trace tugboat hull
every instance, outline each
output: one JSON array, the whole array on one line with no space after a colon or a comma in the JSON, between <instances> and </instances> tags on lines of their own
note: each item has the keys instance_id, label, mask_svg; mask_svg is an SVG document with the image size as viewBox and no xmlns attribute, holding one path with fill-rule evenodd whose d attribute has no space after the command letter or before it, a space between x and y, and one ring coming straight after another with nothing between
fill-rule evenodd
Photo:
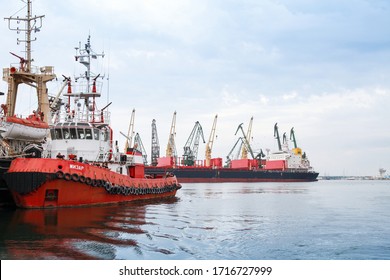
<instances>
[{"instance_id":1,"label":"tugboat hull","mask_svg":"<svg viewBox=\"0 0 390 280\"><path fill-rule=\"evenodd\" d=\"M68 207L111 204L136 200L140 200L170 197L175 196L177 190L181 188L175 177L153 178L132 178L126 175L116 173L106 168L67 160L55 159L33 158L18 158L13 161L8 171L4 175L8 187L17 206L23 208L35 208Z\"/></svg>"}]
</instances>

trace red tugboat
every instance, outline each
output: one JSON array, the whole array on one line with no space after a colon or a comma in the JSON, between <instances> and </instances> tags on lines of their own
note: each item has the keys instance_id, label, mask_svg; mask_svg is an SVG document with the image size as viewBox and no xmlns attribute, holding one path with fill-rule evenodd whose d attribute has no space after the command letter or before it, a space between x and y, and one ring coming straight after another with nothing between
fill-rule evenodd
<instances>
[{"instance_id":1,"label":"red tugboat","mask_svg":"<svg viewBox=\"0 0 390 280\"><path fill-rule=\"evenodd\" d=\"M77 88L72 86L69 78L66 79L67 89L65 106L60 106L57 110L53 109L49 116L50 130L50 136L44 145L42 153L39 157L23 158L14 159L4 177L16 205L24 208L69 207L118 203L127 201L169 197L175 196L177 190L181 187L174 175L145 176L142 154L135 148L127 148L124 153L119 152L117 145L113 146L113 132L110 126L110 114L107 108L111 103L101 109L97 109L96 99L100 96L99 89L102 83L98 81L100 75L94 75L90 69L92 60L105 55L96 53L92 50L89 37L86 44L77 48L76 60L87 68L84 74L77 78ZM59 104L56 99L54 103Z\"/></svg>"}]
</instances>

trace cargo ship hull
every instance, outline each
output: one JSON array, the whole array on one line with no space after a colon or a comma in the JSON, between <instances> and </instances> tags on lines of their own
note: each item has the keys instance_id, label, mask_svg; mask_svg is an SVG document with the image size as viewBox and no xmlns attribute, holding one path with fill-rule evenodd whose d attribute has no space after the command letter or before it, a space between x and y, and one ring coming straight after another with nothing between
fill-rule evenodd
<instances>
[{"instance_id":1,"label":"cargo ship hull","mask_svg":"<svg viewBox=\"0 0 390 280\"><path fill-rule=\"evenodd\" d=\"M145 173L151 175L160 175L168 173L175 175L180 183L209 183L232 182L304 182L317 181L318 173L314 172L293 170L294 171L285 170L281 171L254 169L255 170L224 168L215 169L207 168L169 168L145 167Z\"/></svg>"}]
</instances>

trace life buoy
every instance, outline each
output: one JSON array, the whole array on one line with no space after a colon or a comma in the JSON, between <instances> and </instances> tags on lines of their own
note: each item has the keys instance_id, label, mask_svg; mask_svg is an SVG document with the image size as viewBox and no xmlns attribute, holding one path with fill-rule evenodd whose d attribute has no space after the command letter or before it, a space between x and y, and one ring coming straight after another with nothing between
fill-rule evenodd
<instances>
[{"instance_id":1,"label":"life buoy","mask_svg":"<svg viewBox=\"0 0 390 280\"><path fill-rule=\"evenodd\" d=\"M59 179L63 179L64 177L64 173L62 171L58 171L57 173L56 171L56 177Z\"/></svg>"},{"instance_id":2,"label":"life buoy","mask_svg":"<svg viewBox=\"0 0 390 280\"><path fill-rule=\"evenodd\" d=\"M79 180L79 175L75 173L71 175L71 179L76 182L80 181Z\"/></svg>"},{"instance_id":3,"label":"life buoy","mask_svg":"<svg viewBox=\"0 0 390 280\"><path fill-rule=\"evenodd\" d=\"M71 175L69 173L65 173L64 175L64 179L68 181L71 180Z\"/></svg>"}]
</instances>

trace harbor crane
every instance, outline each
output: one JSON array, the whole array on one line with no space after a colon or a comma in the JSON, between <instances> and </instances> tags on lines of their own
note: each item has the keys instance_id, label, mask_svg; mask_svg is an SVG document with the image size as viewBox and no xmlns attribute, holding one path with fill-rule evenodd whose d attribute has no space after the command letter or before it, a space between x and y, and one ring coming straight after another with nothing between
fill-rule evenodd
<instances>
[{"instance_id":1,"label":"harbor crane","mask_svg":"<svg viewBox=\"0 0 390 280\"><path fill-rule=\"evenodd\" d=\"M184 147L183 162L184 165L188 166L192 166L194 165L197 158L199 143L200 138L201 136L204 144L206 142L205 141L202 128L199 122L197 121L194 126L192 131Z\"/></svg>"},{"instance_id":2,"label":"harbor crane","mask_svg":"<svg viewBox=\"0 0 390 280\"><path fill-rule=\"evenodd\" d=\"M253 159L255 159L255 157L253 153L252 149L245 133L242 127L243 123L241 123L238 127L235 134L235 136L240 129L243 135L242 139L241 139L244 146L247 151L249 151Z\"/></svg>"},{"instance_id":3,"label":"harbor crane","mask_svg":"<svg viewBox=\"0 0 390 280\"><path fill-rule=\"evenodd\" d=\"M132 147L132 143L134 134L134 125L135 113L135 109L133 109L132 112L129 126L127 135L126 140L124 151L126 153L128 149Z\"/></svg>"},{"instance_id":4,"label":"harbor crane","mask_svg":"<svg viewBox=\"0 0 390 280\"><path fill-rule=\"evenodd\" d=\"M277 123L275 123L274 128L274 136L276 140L277 138L278 148L280 152L282 149L279 135Z\"/></svg>"},{"instance_id":5,"label":"harbor crane","mask_svg":"<svg viewBox=\"0 0 390 280\"><path fill-rule=\"evenodd\" d=\"M261 148L260 152L255 156L246 135L242 127L242 122L238 127L235 134L236 135L240 129L241 131L243 136L238 138L235 144L227 156L227 166L229 166L232 159L235 159L231 156L236 148L236 147L240 142L240 149L239 149L235 158L239 157L239 153L242 152L242 146L245 147L246 151L248 151L253 159L257 159L258 161L258 165L260 168L261 164L261 158L265 156Z\"/></svg>"},{"instance_id":6,"label":"harbor crane","mask_svg":"<svg viewBox=\"0 0 390 280\"><path fill-rule=\"evenodd\" d=\"M177 155L175 143L176 127L176 110L173 115L171 127L169 136L168 138L168 142L166 152L166 157L174 157L176 161L176 159Z\"/></svg>"},{"instance_id":7,"label":"harbor crane","mask_svg":"<svg viewBox=\"0 0 390 280\"><path fill-rule=\"evenodd\" d=\"M213 125L211 131L208 142L207 141L205 152L205 157L206 163L205 161L205 166L208 167L211 165L211 155L214 141L215 137L216 128L217 120L218 115L216 115L214 119Z\"/></svg>"},{"instance_id":8,"label":"harbor crane","mask_svg":"<svg viewBox=\"0 0 390 280\"><path fill-rule=\"evenodd\" d=\"M230 151L227 156L227 160L226 162L228 167L230 164L230 162L231 160L239 157L239 153L241 152L241 149L238 149L238 151L236 155L237 156L232 156L234 151L239 143L240 143L240 146L242 146L244 142L243 138L241 137L239 137L234 145Z\"/></svg>"},{"instance_id":9,"label":"harbor crane","mask_svg":"<svg viewBox=\"0 0 390 280\"><path fill-rule=\"evenodd\" d=\"M134 139L134 148L142 152L143 161L144 165L147 165L148 163L147 158L147 154L143 144L140 136L139 133L136 133Z\"/></svg>"},{"instance_id":10,"label":"harbor crane","mask_svg":"<svg viewBox=\"0 0 390 280\"><path fill-rule=\"evenodd\" d=\"M151 153L151 165L153 166L157 166L158 160L158 159L160 156L160 148L158 136L157 131L156 121L154 118L152 121L152 128Z\"/></svg>"}]
</instances>

